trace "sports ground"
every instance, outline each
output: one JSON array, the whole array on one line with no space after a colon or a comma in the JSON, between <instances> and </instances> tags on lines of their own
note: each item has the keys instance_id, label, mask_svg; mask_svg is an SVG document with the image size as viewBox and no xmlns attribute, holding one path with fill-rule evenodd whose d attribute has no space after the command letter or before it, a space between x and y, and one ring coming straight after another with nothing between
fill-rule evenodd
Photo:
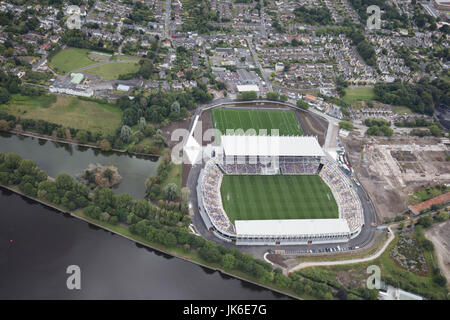
<instances>
[{"instance_id":1,"label":"sports ground","mask_svg":"<svg viewBox=\"0 0 450 320\"><path fill-rule=\"evenodd\" d=\"M221 187L221 196L224 209L229 218L232 223L236 220L255 220L278 219L320 219L339 218L338 207L330 189L318 175L224 175Z\"/></svg>"},{"instance_id":2,"label":"sports ground","mask_svg":"<svg viewBox=\"0 0 450 320\"><path fill-rule=\"evenodd\" d=\"M243 129L245 133L249 129L255 129L257 135L260 129L267 129L267 135L271 135L271 129L279 129L279 136L290 135L303 135L303 133L298 120L294 111L288 110L276 110L268 109L264 110L244 109L214 109L212 112L212 118L214 127L220 130L222 134L226 134L226 129Z\"/></svg>"}]
</instances>

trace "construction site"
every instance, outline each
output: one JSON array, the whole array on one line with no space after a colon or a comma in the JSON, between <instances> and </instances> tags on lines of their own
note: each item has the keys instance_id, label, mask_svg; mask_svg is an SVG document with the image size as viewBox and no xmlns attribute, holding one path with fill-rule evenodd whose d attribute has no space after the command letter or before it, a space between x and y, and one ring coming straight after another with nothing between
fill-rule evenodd
<instances>
[{"instance_id":1,"label":"construction site","mask_svg":"<svg viewBox=\"0 0 450 320\"><path fill-rule=\"evenodd\" d=\"M408 210L408 201L412 193L424 185L445 184L450 184L449 147L449 140L444 138L423 138L401 137L390 138L376 137L353 137L343 140L346 147L350 162L361 183L372 198L381 222L386 218L391 218Z\"/></svg>"}]
</instances>

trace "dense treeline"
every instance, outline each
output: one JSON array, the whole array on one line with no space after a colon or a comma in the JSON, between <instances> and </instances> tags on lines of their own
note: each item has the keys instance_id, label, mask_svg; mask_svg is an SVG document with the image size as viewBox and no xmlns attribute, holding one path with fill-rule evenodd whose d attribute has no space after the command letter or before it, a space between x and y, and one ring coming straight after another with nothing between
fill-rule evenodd
<instances>
[{"instance_id":1,"label":"dense treeline","mask_svg":"<svg viewBox=\"0 0 450 320\"><path fill-rule=\"evenodd\" d=\"M256 92L254 91L247 91L239 93L238 92L237 98L238 100L242 100L249 101L258 99L258 96Z\"/></svg>"},{"instance_id":2,"label":"dense treeline","mask_svg":"<svg viewBox=\"0 0 450 320\"><path fill-rule=\"evenodd\" d=\"M418 83L414 84L403 83L398 80L392 83L377 83L374 88L375 100L388 104L405 106L409 108L414 112L430 115L433 115L435 106L443 106L447 108L450 104L450 83L444 79L435 79L430 82L428 78L422 78Z\"/></svg>"},{"instance_id":3,"label":"dense treeline","mask_svg":"<svg viewBox=\"0 0 450 320\"><path fill-rule=\"evenodd\" d=\"M160 123L167 119L172 120L179 120L184 118L188 115L187 111L195 109L199 103L206 103L212 100L212 95L207 92L206 84L198 83L196 87L191 90L182 92L174 91L163 91L153 92L147 97L140 95L131 100L126 96L119 98L116 104L120 109L124 111L122 124L130 126L136 125L141 117L150 122Z\"/></svg>"},{"instance_id":4,"label":"dense treeline","mask_svg":"<svg viewBox=\"0 0 450 320\"><path fill-rule=\"evenodd\" d=\"M388 1L382 0L349 0L349 1L353 7L358 13L361 18L362 23L365 24L365 21L367 21L368 15L366 12L367 7L371 5L376 5L381 8L382 14L382 19L385 23L384 28L389 29L397 28L401 27L403 28L408 26L408 18L405 14L401 15L395 7L394 5L388 4Z\"/></svg>"},{"instance_id":5,"label":"dense treeline","mask_svg":"<svg viewBox=\"0 0 450 320\"><path fill-rule=\"evenodd\" d=\"M44 90L40 88L22 84L17 76L7 74L2 70L0 70L0 104L7 103L10 99L12 94L20 94L28 96L39 96L43 94Z\"/></svg>"},{"instance_id":6,"label":"dense treeline","mask_svg":"<svg viewBox=\"0 0 450 320\"><path fill-rule=\"evenodd\" d=\"M390 122L383 119L371 118L369 118L364 120L364 124L370 128L366 131L367 136L368 135L377 136L383 136L390 137L392 136L394 132L392 128L390 128L391 123Z\"/></svg>"},{"instance_id":7,"label":"dense treeline","mask_svg":"<svg viewBox=\"0 0 450 320\"><path fill-rule=\"evenodd\" d=\"M415 127L428 127L434 124L435 123L424 118L418 118L416 119L408 120L404 120L396 122L395 121L395 126L400 127L414 128Z\"/></svg>"},{"instance_id":8,"label":"dense treeline","mask_svg":"<svg viewBox=\"0 0 450 320\"><path fill-rule=\"evenodd\" d=\"M269 100L280 101L284 102L288 101L288 96L285 94L281 94L281 95L277 92L276 91L272 91L267 93L266 98Z\"/></svg>"},{"instance_id":9,"label":"dense treeline","mask_svg":"<svg viewBox=\"0 0 450 320\"><path fill-rule=\"evenodd\" d=\"M298 22L310 25L325 25L332 24L333 20L327 7L323 6L318 7L309 9L308 7L301 6L294 9L294 13Z\"/></svg>"},{"instance_id":10,"label":"dense treeline","mask_svg":"<svg viewBox=\"0 0 450 320\"><path fill-rule=\"evenodd\" d=\"M90 49L110 53L114 53L114 46L110 43L104 42L100 39L96 39L92 37L90 37L86 34L79 30L75 29L70 29L66 31L61 35L60 43L72 47Z\"/></svg>"},{"instance_id":11,"label":"dense treeline","mask_svg":"<svg viewBox=\"0 0 450 320\"><path fill-rule=\"evenodd\" d=\"M367 65L372 66L376 66L376 55L375 51L372 46L365 38L364 34L362 30L354 29L349 35L353 43L356 47L359 54L363 59L366 63Z\"/></svg>"},{"instance_id":12,"label":"dense treeline","mask_svg":"<svg viewBox=\"0 0 450 320\"><path fill-rule=\"evenodd\" d=\"M151 174L145 182L146 188L146 194L147 198L151 200L155 200L162 197L170 200L174 200L179 197L179 193L178 186L174 183L169 183L164 187L162 186L168 177L170 172L174 165L170 160L170 155L166 152L161 158L160 162L157 168L157 175ZM186 204L188 199L189 193L189 189L183 187L182 191L182 199ZM189 209L183 206L183 211L187 211Z\"/></svg>"},{"instance_id":13,"label":"dense treeline","mask_svg":"<svg viewBox=\"0 0 450 320\"><path fill-rule=\"evenodd\" d=\"M108 188L97 188L91 193L86 185L77 182L68 174L59 174L54 181L49 180L46 173L37 167L35 161L24 159L14 153L4 154L0 153L0 185L17 186L25 194L62 207L69 210L83 209L83 213L94 220L113 225L121 222L123 226L127 226L130 232L141 240L168 248L180 247L185 253L194 253L206 263L221 267L227 271L239 271L265 284L273 285L282 290L290 290L299 295L305 295L321 299L330 299L341 296L329 285L307 279L298 273L291 273L288 277L282 274L280 269L273 270L271 264L257 259L234 248L229 249L212 241L208 241L189 232L187 227L191 221L187 211L187 201L183 199L179 202L159 200L157 205L151 203L146 200L133 200L131 196L127 194L115 195L113 190Z\"/></svg>"}]
</instances>

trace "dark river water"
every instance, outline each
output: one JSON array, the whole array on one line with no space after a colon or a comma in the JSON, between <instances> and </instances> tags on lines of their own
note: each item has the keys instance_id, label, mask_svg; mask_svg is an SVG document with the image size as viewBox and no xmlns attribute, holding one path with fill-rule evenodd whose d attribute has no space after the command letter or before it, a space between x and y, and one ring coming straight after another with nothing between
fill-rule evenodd
<instances>
[{"instance_id":1,"label":"dark river water","mask_svg":"<svg viewBox=\"0 0 450 320\"><path fill-rule=\"evenodd\" d=\"M229 277L218 272L209 270L188 262L143 247L131 241L91 225L85 222L58 212L8 191L0 188L0 299L286 299L286 297L246 282ZM67 277L66 270L69 265L78 265L81 270L81 290L69 290L66 285Z\"/></svg>"},{"instance_id":2,"label":"dark river water","mask_svg":"<svg viewBox=\"0 0 450 320\"><path fill-rule=\"evenodd\" d=\"M286 299L286 297L260 287L222 274L141 246L131 241L59 212L0 188L0 299ZM105 154L92 149L88 149L31 138L7 135L0 135L0 153L12 152L33 160L51 176L55 177L59 173L78 174L91 163L110 164L117 166L123 179L116 192L128 192L135 198L142 198L144 194L144 182L148 175L156 171L157 159L140 159L122 154ZM67 290L66 282L69 275L65 271L69 265L78 265L81 270L81 290Z\"/></svg>"},{"instance_id":3,"label":"dark river water","mask_svg":"<svg viewBox=\"0 0 450 320\"><path fill-rule=\"evenodd\" d=\"M89 165L98 163L105 166L113 165L117 167L122 179L119 185L114 188L117 193L127 193L136 199L143 199L145 195L145 181L150 174L156 174L156 169L160 159L156 157L150 157L140 158L126 154L110 152L101 152L101 150L54 142L35 138L6 134L0 134L0 152L4 153L13 152L25 158L34 160L49 176L54 177L60 173L66 173L75 177L84 171Z\"/></svg>"}]
</instances>

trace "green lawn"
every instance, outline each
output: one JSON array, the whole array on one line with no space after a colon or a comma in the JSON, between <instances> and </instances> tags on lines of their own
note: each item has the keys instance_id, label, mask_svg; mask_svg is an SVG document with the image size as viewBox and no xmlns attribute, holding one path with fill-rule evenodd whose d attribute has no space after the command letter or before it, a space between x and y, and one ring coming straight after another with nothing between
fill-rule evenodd
<instances>
[{"instance_id":1,"label":"green lawn","mask_svg":"<svg viewBox=\"0 0 450 320\"><path fill-rule=\"evenodd\" d=\"M121 74L133 73L139 70L139 66L137 63L129 62L119 62L115 63L110 63L98 66L84 70L84 72L101 76L105 80L117 80Z\"/></svg>"},{"instance_id":2,"label":"green lawn","mask_svg":"<svg viewBox=\"0 0 450 320\"><path fill-rule=\"evenodd\" d=\"M439 196L448 192L450 192L450 187L446 187L445 189L438 188L437 186L432 186L434 187L423 187L421 188L410 196L409 201L410 204L417 204Z\"/></svg>"},{"instance_id":3,"label":"green lawn","mask_svg":"<svg viewBox=\"0 0 450 320\"><path fill-rule=\"evenodd\" d=\"M55 71L59 73L63 73L64 74L79 68L91 65L96 63L98 63L88 58L88 53L92 51L87 49L69 48L71 49L66 49L59 52L52 58L49 64L51 68Z\"/></svg>"},{"instance_id":4,"label":"green lawn","mask_svg":"<svg viewBox=\"0 0 450 320\"><path fill-rule=\"evenodd\" d=\"M373 88L356 88L350 89L352 88L346 88L345 91L345 95L343 98L344 101L349 104L354 104L358 101L368 101L372 100L375 96L374 93Z\"/></svg>"},{"instance_id":5,"label":"green lawn","mask_svg":"<svg viewBox=\"0 0 450 320\"><path fill-rule=\"evenodd\" d=\"M232 222L236 220L293 219L317 219L338 218L338 208L335 200L329 188L318 175L277 175L273 176L259 175L225 175L222 182L221 189L222 200L225 211Z\"/></svg>"},{"instance_id":6,"label":"green lawn","mask_svg":"<svg viewBox=\"0 0 450 320\"><path fill-rule=\"evenodd\" d=\"M411 108L410 110L408 107L402 106L392 106L392 110L396 113L401 114L412 114Z\"/></svg>"},{"instance_id":7,"label":"green lawn","mask_svg":"<svg viewBox=\"0 0 450 320\"><path fill-rule=\"evenodd\" d=\"M77 97L73 97L58 95L59 96L51 95L36 97L23 96L18 94L13 96L8 103L0 106L0 111L5 111L10 114L24 118L34 119L36 120L41 119L68 127L93 131L102 131L107 134L113 134L115 129L120 126L122 114L121 110L113 105L83 100Z\"/></svg>"},{"instance_id":8,"label":"green lawn","mask_svg":"<svg viewBox=\"0 0 450 320\"><path fill-rule=\"evenodd\" d=\"M242 129L246 131L249 129L255 129L258 135L260 129L267 129L267 134L271 135L271 129L279 129L279 135L303 135L303 133L295 113L289 110L264 110L242 109L212 109L212 116L214 127L220 130L222 134L226 134L226 129Z\"/></svg>"}]
</instances>

